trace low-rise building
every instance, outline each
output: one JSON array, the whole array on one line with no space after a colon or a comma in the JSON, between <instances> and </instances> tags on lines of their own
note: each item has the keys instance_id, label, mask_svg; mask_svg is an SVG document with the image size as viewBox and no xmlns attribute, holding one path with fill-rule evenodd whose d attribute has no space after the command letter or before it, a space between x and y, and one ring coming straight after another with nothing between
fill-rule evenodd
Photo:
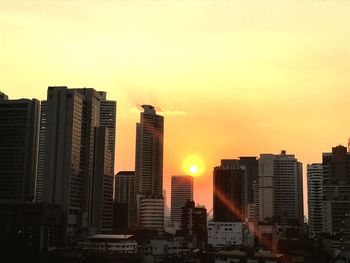
<instances>
[{"instance_id":1,"label":"low-rise building","mask_svg":"<svg viewBox=\"0 0 350 263\"><path fill-rule=\"evenodd\" d=\"M232 246L241 246L239 245L253 246L253 242L254 238L253 233L254 228L250 230L245 223L237 222L208 222L208 244L216 248L222 248Z\"/></svg>"},{"instance_id":2,"label":"low-rise building","mask_svg":"<svg viewBox=\"0 0 350 263\"><path fill-rule=\"evenodd\" d=\"M127 254L131 255L137 253L137 243L133 235L116 235L98 234L90 237L83 241L79 242L79 245L82 249L92 253L104 253Z\"/></svg>"}]
</instances>

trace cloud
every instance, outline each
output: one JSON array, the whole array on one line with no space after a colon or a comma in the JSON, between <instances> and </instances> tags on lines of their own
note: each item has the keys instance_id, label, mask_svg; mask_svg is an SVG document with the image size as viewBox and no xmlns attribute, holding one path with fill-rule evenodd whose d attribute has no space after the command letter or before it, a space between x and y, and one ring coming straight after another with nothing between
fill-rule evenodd
<instances>
[{"instance_id":1,"label":"cloud","mask_svg":"<svg viewBox=\"0 0 350 263\"><path fill-rule=\"evenodd\" d=\"M187 112L183 111L184 110L179 110L175 109L175 110L166 109L159 107L155 107L156 111L161 115L165 115L170 116L168 115L176 116L174 115L178 116L187 115ZM129 110L132 112L141 112L143 111L142 106L141 104L138 104L136 105Z\"/></svg>"}]
</instances>

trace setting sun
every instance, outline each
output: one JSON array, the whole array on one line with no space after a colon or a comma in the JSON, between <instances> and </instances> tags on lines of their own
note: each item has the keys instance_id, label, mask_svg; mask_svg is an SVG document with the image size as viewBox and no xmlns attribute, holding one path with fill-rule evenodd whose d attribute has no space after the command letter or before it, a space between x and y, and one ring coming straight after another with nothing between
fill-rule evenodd
<instances>
[{"instance_id":1,"label":"setting sun","mask_svg":"<svg viewBox=\"0 0 350 263\"><path fill-rule=\"evenodd\" d=\"M199 176L204 173L205 167L203 160L199 157L200 156L195 155L189 155L183 162L183 169L186 174L190 174L192 176Z\"/></svg>"},{"instance_id":2,"label":"setting sun","mask_svg":"<svg viewBox=\"0 0 350 263\"><path fill-rule=\"evenodd\" d=\"M196 174L198 171L199 170L197 165L191 165L189 169L190 173L192 174Z\"/></svg>"}]
</instances>

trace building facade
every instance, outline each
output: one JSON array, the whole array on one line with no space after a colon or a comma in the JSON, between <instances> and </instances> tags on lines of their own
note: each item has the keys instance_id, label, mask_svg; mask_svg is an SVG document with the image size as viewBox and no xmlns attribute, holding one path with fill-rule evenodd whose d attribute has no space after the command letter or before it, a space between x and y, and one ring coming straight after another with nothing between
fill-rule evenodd
<instances>
[{"instance_id":1,"label":"building facade","mask_svg":"<svg viewBox=\"0 0 350 263\"><path fill-rule=\"evenodd\" d=\"M189 201L193 200L193 177L191 176L186 175L184 176L172 176L171 179L171 221L172 223L177 222L181 222L182 213L182 209L188 200Z\"/></svg>"},{"instance_id":2,"label":"building facade","mask_svg":"<svg viewBox=\"0 0 350 263\"><path fill-rule=\"evenodd\" d=\"M112 158L112 154L109 150L109 129L106 127L96 127L94 131L94 166L92 182L93 188L91 202L90 216L91 220L89 224L95 233L111 233L113 224L113 185Z\"/></svg>"},{"instance_id":3,"label":"building facade","mask_svg":"<svg viewBox=\"0 0 350 263\"><path fill-rule=\"evenodd\" d=\"M17 203L32 202L35 194L35 181L37 169L37 156L38 144L39 122L39 116L40 104L38 100L32 99L8 100L7 96L3 94L0 99L0 203L17 202Z\"/></svg>"},{"instance_id":4,"label":"building facade","mask_svg":"<svg viewBox=\"0 0 350 263\"><path fill-rule=\"evenodd\" d=\"M307 180L308 186L307 184L308 194L308 212L309 234L309 238L318 238L323 231L323 218L324 214L323 209L323 168L322 164L315 163L307 165Z\"/></svg>"},{"instance_id":5,"label":"building facade","mask_svg":"<svg viewBox=\"0 0 350 263\"><path fill-rule=\"evenodd\" d=\"M188 201L185 205L182 210L182 222L181 227L182 233L188 240L193 242L195 248L205 249L207 244L208 238L207 233L208 235L207 228L207 211L205 207L195 206L194 201Z\"/></svg>"},{"instance_id":6,"label":"building facade","mask_svg":"<svg viewBox=\"0 0 350 263\"><path fill-rule=\"evenodd\" d=\"M66 87L49 87L47 97L46 121L44 175L42 195L43 202L62 205L62 209L67 213L66 228L66 240L68 245L78 238L83 233L89 234L90 230L94 232L97 229L102 229L94 223L97 210L93 208L94 198L97 190L93 182L99 176L106 172L108 174L113 173L112 169L111 158L107 158L109 165L108 169L100 162L101 168L98 176L96 173L95 153L96 149L95 140L95 128L100 126L101 95L93 89L69 89ZM108 139L104 137L104 144L99 148L106 158L108 154L105 150L105 144L110 145ZM103 182L100 187L99 191L105 191L101 189L106 186ZM101 131L101 137L106 135ZM111 199L111 201L113 196L109 194Z\"/></svg>"},{"instance_id":7,"label":"building facade","mask_svg":"<svg viewBox=\"0 0 350 263\"><path fill-rule=\"evenodd\" d=\"M35 193L35 202L42 202L42 195L43 185L44 175L45 153L45 147L46 125L46 117L47 105L46 101L41 101L40 114L40 118L39 139L38 153L37 172L36 178Z\"/></svg>"},{"instance_id":8,"label":"building facade","mask_svg":"<svg viewBox=\"0 0 350 263\"><path fill-rule=\"evenodd\" d=\"M139 211L139 226L142 230L143 229L153 230L160 234L163 233L164 229L164 199L161 197L142 197L138 200L139 204L138 203Z\"/></svg>"},{"instance_id":9,"label":"building facade","mask_svg":"<svg viewBox=\"0 0 350 263\"><path fill-rule=\"evenodd\" d=\"M122 203L126 204L127 210L126 214L116 212L116 217L126 217L127 226L131 227L137 223L137 212L136 205L137 207L136 196L136 176L134 171L119 171L115 177L115 202Z\"/></svg>"},{"instance_id":10,"label":"building facade","mask_svg":"<svg viewBox=\"0 0 350 263\"><path fill-rule=\"evenodd\" d=\"M236 161L228 163L224 161L222 165L214 168L213 177L213 220L216 222L235 222L244 221L246 217L246 209L247 205L246 201L245 182L245 168L237 165Z\"/></svg>"},{"instance_id":11,"label":"building facade","mask_svg":"<svg viewBox=\"0 0 350 263\"><path fill-rule=\"evenodd\" d=\"M154 107L150 105L142 105L144 112L141 113L140 123L137 123L136 128L136 148L135 169L137 184L137 193L146 196L154 196L161 197L163 190L163 154L164 120L162 116L156 114L156 111Z\"/></svg>"},{"instance_id":12,"label":"building facade","mask_svg":"<svg viewBox=\"0 0 350 263\"><path fill-rule=\"evenodd\" d=\"M108 150L110 151L111 155L111 170L114 175L115 165L115 155L116 133L116 120L117 102L112 100L107 100L107 93L102 91L99 91L100 99L100 126L109 128L108 129Z\"/></svg>"},{"instance_id":13,"label":"building facade","mask_svg":"<svg viewBox=\"0 0 350 263\"><path fill-rule=\"evenodd\" d=\"M323 230L327 233L343 233L350 234L350 228L344 224L349 221L350 217L350 154L345 146L337 146L332 148L332 153L323 153L323 161L322 161L324 177L323 184L323 208L324 216L323 220L324 226Z\"/></svg>"},{"instance_id":14,"label":"building facade","mask_svg":"<svg viewBox=\"0 0 350 263\"><path fill-rule=\"evenodd\" d=\"M259 161L259 217L260 221L270 220L283 225L297 225L301 228L303 225L304 218L303 209L303 195L302 172L302 164L296 159L294 155L288 154L283 150L280 154L261 154Z\"/></svg>"}]
</instances>

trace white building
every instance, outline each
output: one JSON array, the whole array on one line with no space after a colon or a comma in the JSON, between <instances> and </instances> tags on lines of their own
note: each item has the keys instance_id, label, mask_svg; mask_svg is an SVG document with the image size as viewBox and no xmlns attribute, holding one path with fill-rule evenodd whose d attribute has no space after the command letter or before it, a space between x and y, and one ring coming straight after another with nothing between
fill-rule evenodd
<instances>
[{"instance_id":1,"label":"white building","mask_svg":"<svg viewBox=\"0 0 350 263\"><path fill-rule=\"evenodd\" d=\"M262 221L269 219L276 218L282 224L289 224L293 223L302 227L304 218L303 211L303 197L302 174L302 164L296 159L294 155L288 154L284 151L281 151L281 154L261 154L259 161L259 220Z\"/></svg>"},{"instance_id":2,"label":"white building","mask_svg":"<svg viewBox=\"0 0 350 263\"><path fill-rule=\"evenodd\" d=\"M240 222L208 222L208 244L213 246L215 248L222 248L230 246L249 245L254 245L250 243L254 240L253 233L253 229L249 230L244 223Z\"/></svg>"},{"instance_id":3,"label":"white building","mask_svg":"<svg viewBox=\"0 0 350 263\"><path fill-rule=\"evenodd\" d=\"M132 235L111 235L99 234L91 237L86 240L78 243L81 248L90 252L97 253L105 253L110 252L108 253L125 254L131 255L137 253L137 243L134 239Z\"/></svg>"},{"instance_id":4,"label":"white building","mask_svg":"<svg viewBox=\"0 0 350 263\"><path fill-rule=\"evenodd\" d=\"M164 198L144 197L140 196L138 200L139 204L138 207L140 208L139 211L139 224L140 228L148 229L152 230L156 230L159 232L163 232L164 230Z\"/></svg>"},{"instance_id":5,"label":"white building","mask_svg":"<svg viewBox=\"0 0 350 263\"><path fill-rule=\"evenodd\" d=\"M323 218L324 214L323 209L323 187L322 189L323 181L323 164L311 164L307 166L307 179L308 187L307 185L308 193L308 211L309 233L309 238L316 238L319 234L323 232Z\"/></svg>"}]
</instances>

